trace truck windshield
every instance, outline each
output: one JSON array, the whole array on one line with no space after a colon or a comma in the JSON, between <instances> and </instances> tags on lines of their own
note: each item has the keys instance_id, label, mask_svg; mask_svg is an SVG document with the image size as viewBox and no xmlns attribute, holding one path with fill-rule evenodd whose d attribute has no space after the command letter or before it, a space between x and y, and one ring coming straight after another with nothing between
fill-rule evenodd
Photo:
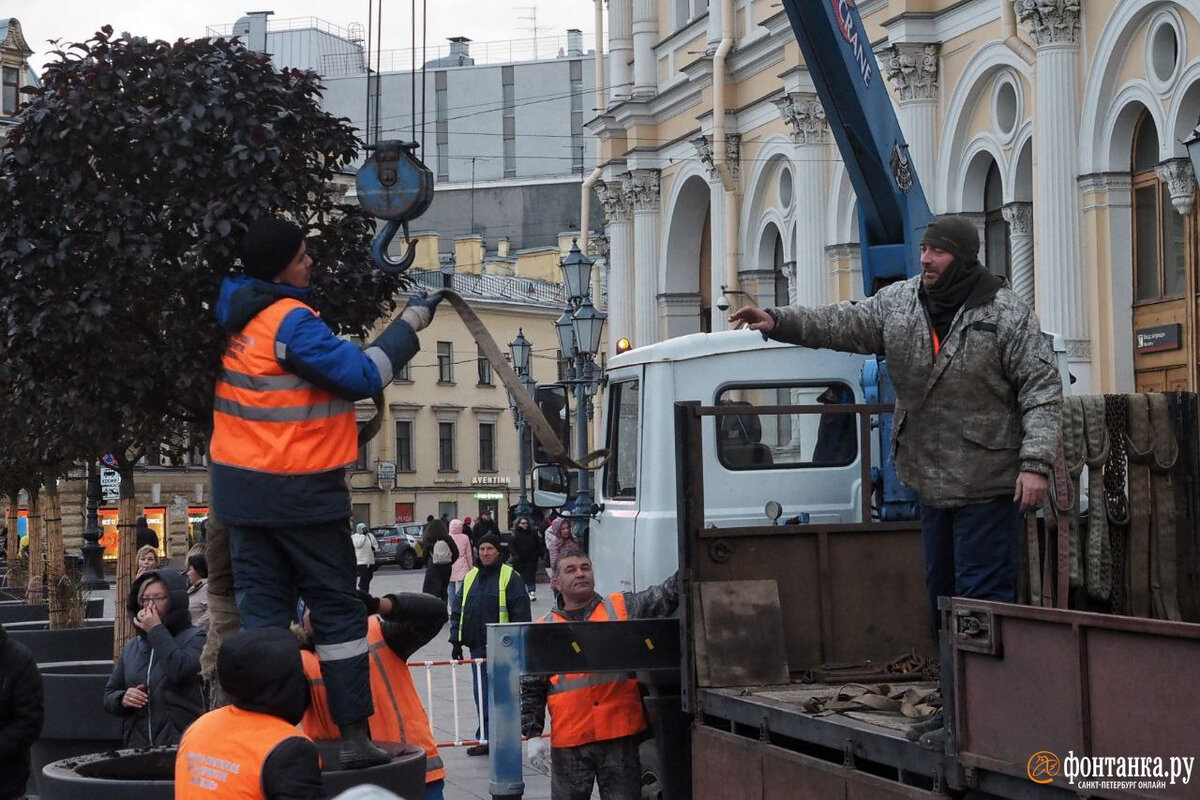
<instances>
[{"instance_id":1,"label":"truck windshield","mask_svg":"<svg viewBox=\"0 0 1200 800\"><path fill-rule=\"evenodd\" d=\"M613 382L609 389L609 428L607 434L607 446L610 451L610 459L605 469L604 480L605 496L610 499L636 499L638 460L638 446L640 421L639 380Z\"/></svg>"},{"instance_id":2,"label":"truck windshield","mask_svg":"<svg viewBox=\"0 0 1200 800\"><path fill-rule=\"evenodd\" d=\"M858 441L858 416L852 413L830 411L817 413L717 416L717 452L721 464L731 470L756 469L785 469L811 467L843 467L857 461ZM717 395L716 405L746 406L799 405L828 407L855 403L853 391L846 384L825 382L769 386L727 386Z\"/></svg>"}]
</instances>

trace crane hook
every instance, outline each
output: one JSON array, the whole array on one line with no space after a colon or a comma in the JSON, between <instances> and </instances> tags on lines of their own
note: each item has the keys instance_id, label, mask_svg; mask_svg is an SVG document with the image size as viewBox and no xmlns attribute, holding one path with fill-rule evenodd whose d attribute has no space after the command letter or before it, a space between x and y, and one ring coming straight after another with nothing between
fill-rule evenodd
<instances>
[{"instance_id":1,"label":"crane hook","mask_svg":"<svg viewBox=\"0 0 1200 800\"><path fill-rule=\"evenodd\" d=\"M380 271L403 274L409 269L416 257L416 243L409 236L409 222L424 213L432 203L434 178L430 170L415 154L419 143L394 140L379 141L356 177L356 192L360 204L365 210L386 223L373 240L371 250L373 258ZM402 228L406 242L406 251L400 259L389 258L388 247Z\"/></svg>"}]
</instances>

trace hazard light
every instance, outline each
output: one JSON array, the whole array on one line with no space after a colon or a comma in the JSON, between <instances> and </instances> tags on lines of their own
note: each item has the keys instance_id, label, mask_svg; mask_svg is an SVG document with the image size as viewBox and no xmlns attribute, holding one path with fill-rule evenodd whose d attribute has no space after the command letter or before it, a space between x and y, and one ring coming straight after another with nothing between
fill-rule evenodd
<instances>
[{"instance_id":1,"label":"hazard light","mask_svg":"<svg viewBox=\"0 0 1200 800\"><path fill-rule=\"evenodd\" d=\"M621 354L631 349L632 349L632 343L628 338L622 337L617 340L615 348L617 354Z\"/></svg>"}]
</instances>

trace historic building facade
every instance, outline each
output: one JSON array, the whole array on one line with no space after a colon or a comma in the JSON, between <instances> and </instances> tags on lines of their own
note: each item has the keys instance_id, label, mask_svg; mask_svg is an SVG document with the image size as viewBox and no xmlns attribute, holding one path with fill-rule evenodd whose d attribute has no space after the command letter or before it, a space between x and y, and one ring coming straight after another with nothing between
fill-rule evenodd
<instances>
[{"instance_id":1,"label":"historic building facade","mask_svg":"<svg viewBox=\"0 0 1200 800\"><path fill-rule=\"evenodd\" d=\"M1184 144L1200 116L1200 2L1129 0L857 0L881 75L888 79L915 166L934 213L968 213L980 228L983 261L1035 304L1044 328L1062 334L1079 392L1196 389L1198 267L1195 180ZM588 124L600 144L598 198L605 211L610 253L610 340L627 334L636 346L691 332L727 327L714 304L724 285L731 304L823 303L862 295L855 196L782 6L770 0L608 0L605 111Z\"/></svg>"}]
</instances>

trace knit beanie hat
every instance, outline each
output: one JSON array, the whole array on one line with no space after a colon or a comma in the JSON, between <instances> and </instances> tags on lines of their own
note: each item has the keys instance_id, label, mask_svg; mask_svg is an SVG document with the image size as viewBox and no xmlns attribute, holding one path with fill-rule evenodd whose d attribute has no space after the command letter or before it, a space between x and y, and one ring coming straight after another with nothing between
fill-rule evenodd
<instances>
[{"instance_id":1,"label":"knit beanie hat","mask_svg":"<svg viewBox=\"0 0 1200 800\"><path fill-rule=\"evenodd\" d=\"M295 257L305 239L305 231L293 222L275 217L262 217L252 223L241 241L239 253L244 273L250 277L271 282Z\"/></svg>"},{"instance_id":2,"label":"knit beanie hat","mask_svg":"<svg viewBox=\"0 0 1200 800\"><path fill-rule=\"evenodd\" d=\"M960 260L965 265L969 265L978 260L979 242L978 230L972 222L964 217L956 215L945 215L936 218L928 225L920 243L947 251Z\"/></svg>"},{"instance_id":3,"label":"knit beanie hat","mask_svg":"<svg viewBox=\"0 0 1200 800\"><path fill-rule=\"evenodd\" d=\"M488 533L479 539L478 546L481 546L486 543L493 545L498 550L502 550L501 541L498 535L492 533Z\"/></svg>"}]
</instances>

